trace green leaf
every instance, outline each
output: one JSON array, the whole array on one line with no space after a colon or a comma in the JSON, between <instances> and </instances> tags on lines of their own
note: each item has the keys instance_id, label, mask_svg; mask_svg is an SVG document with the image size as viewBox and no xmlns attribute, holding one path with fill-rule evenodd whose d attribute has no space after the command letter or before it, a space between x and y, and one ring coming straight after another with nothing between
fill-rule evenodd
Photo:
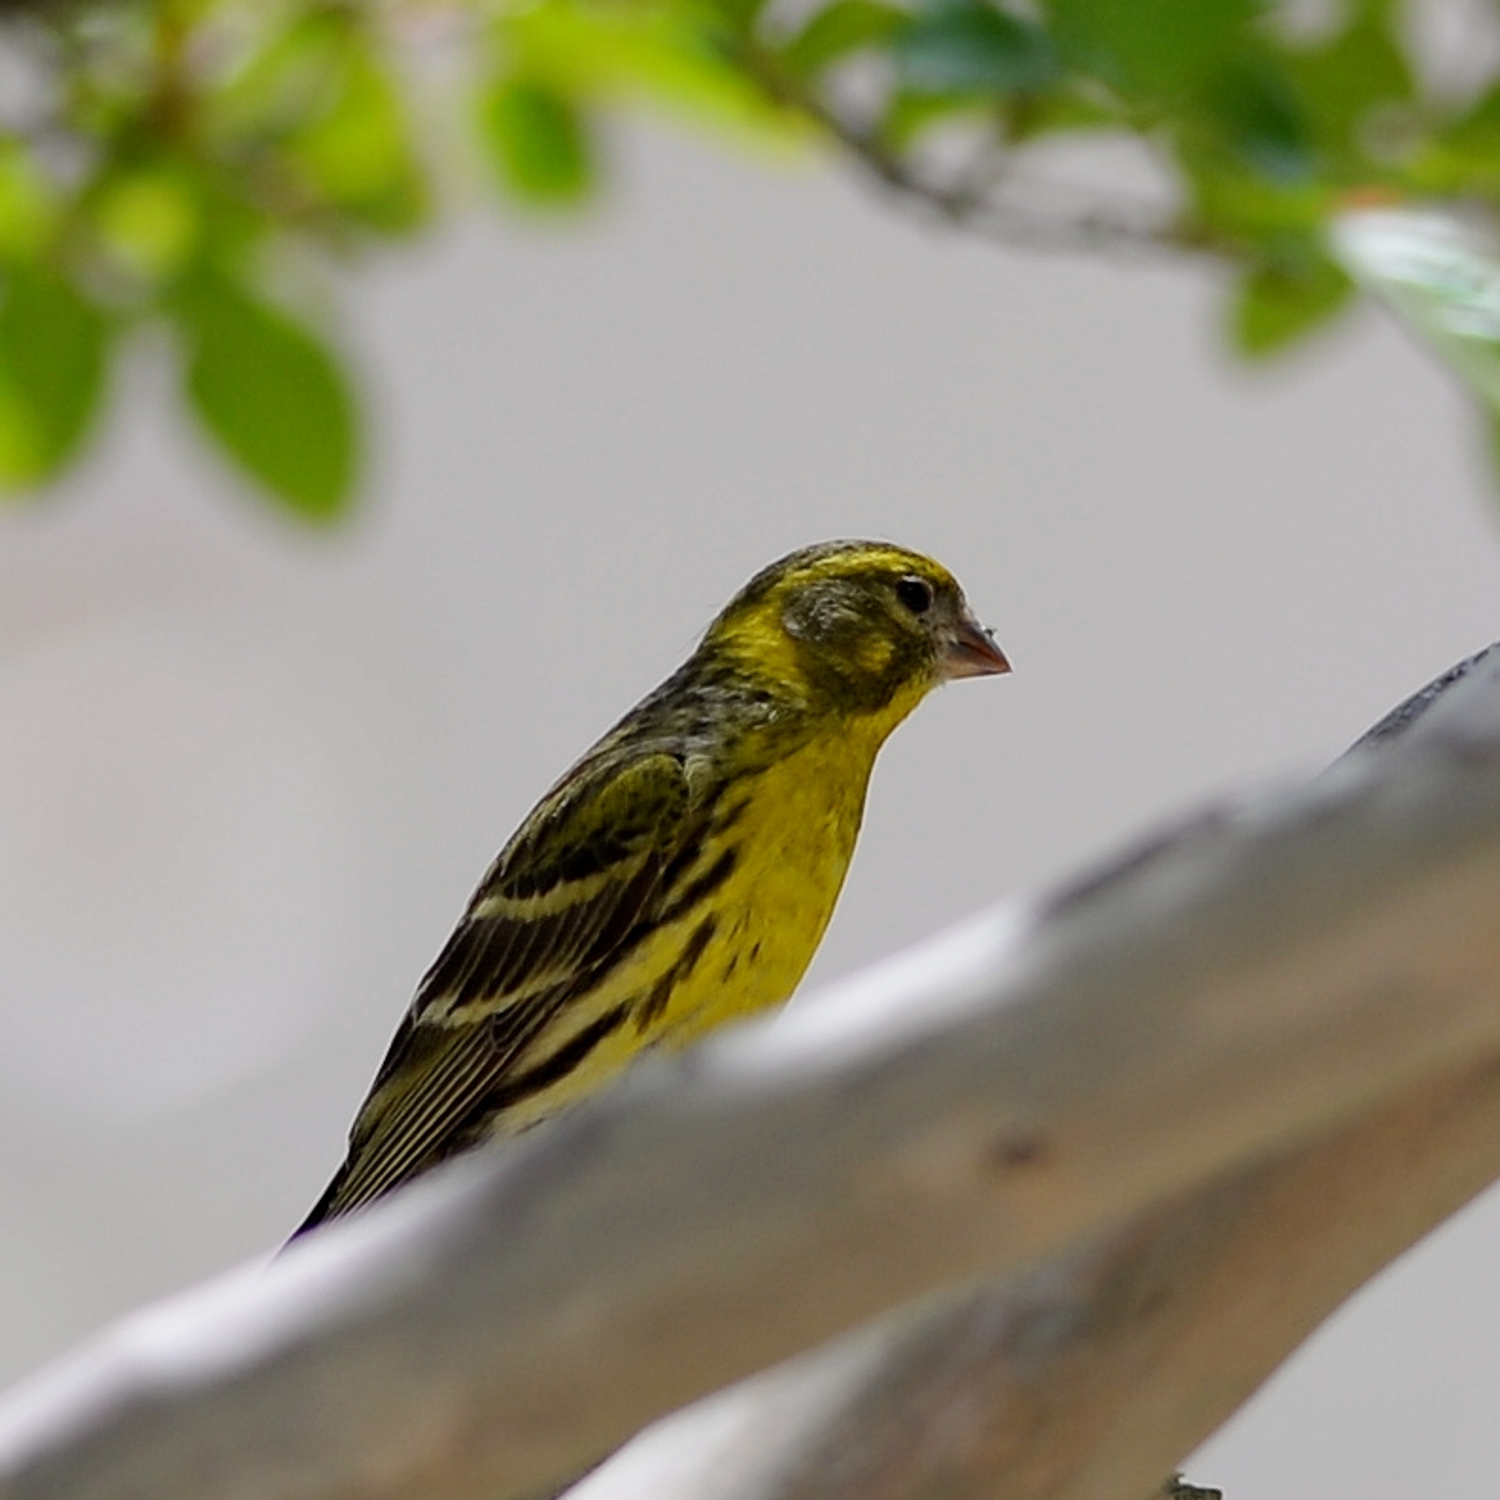
<instances>
[{"instance_id":1,"label":"green leaf","mask_svg":"<svg viewBox=\"0 0 1500 1500\"><path fill-rule=\"evenodd\" d=\"M1125 122L1117 109L1108 107L1097 99L1066 89L1063 89L1016 101L1009 123L1008 140L1017 145L1051 134L1075 131L1093 131L1125 128Z\"/></svg>"},{"instance_id":2,"label":"green leaf","mask_svg":"<svg viewBox=\"0 0 1500 1500\"><path fill-rule=\"evenodd\" d=\"M1492 414L1500 413L1500 262L1493 248L1455 221L1437 213L1389 209L1347 211L1335 221L1331 240L1337 258L1351 275L1389 305L1481 399Z\"/></svg>"},{"instance_id":3,"label":"green leaf","mask_svg":"<svg viewBox=\"0 0 1500 1500\"><path fill-rule=\"evenodd\" d=\"M1476 193L1493 198L1500 194L1500 85L1495 86L1443 128L1427 138L1409 160L1403 163L1404 179L1412 191L1447 197Z\"/></svg>"},{"instance_id":4,"label":"green leaf","mask_svg":"<svg viewBox=\"0 0 1500 1500\"><path fill-rule=\"evenodd\" d=\"M756 21L766 7L766 0L708 0L704 8L711 11L735 34L746 37L753 31Z\"/></svg>"},{"instance_id":5,"label":"green leaf","mask_svg":"<svg viewBox=\"0 0 1500 1500\"><path fill-rule=\"evenodd\" d=\"M1284 53L1284 62L1296 84L1313 132L1324 148L1344 157L1362 158L1359 133L1370 112L1379 106L1409 99L1414 89L1410 69L1383 16L1367 10L1356 15L1344 31L1320 47Z\"/></svg>"},{"instance_id":6,"label":"green leaf","mask_svg":"<svg viewBox=\"0 0 1500 1500\"><path fill-rule=\"evenodd\" d=\"M909 148L932 126L955 119L981 117L988 120L992 108L986 101L970 96L917 94L894 91L887 101L887 106L879 127L879 137L889 150L903 151Z\"/></svg>"},{"instance_id":7,"label":"green leaf","mask_svg":"<svg viewBox=\"0 0 1500 1500\"><path fill-rule=\"evenodd\" d=\"M644 99L699 128L712 128L736 141L762 149L784 150L809 138L809 126L799 113L775 101L761 83L747 75L726 46L722 27L708 24L696 8L687 3L656 7L575 4L570 0L541 0L538 4L506 13L492 35L498 51L508 62L509 76L546 81L550 88L573 100L624 95Z\"/></svg>"},{"instance_id":8,"label":"green leaf","mask_svg":"<svg viewBox=\"0 0 1500 1500\"><path fill-rule=\"evenodd\" d=\"M14 388L4 371L0 368L0 491L12 492L23 488L37 480L42 472L37 452L39 447L33 416Z\"/></svg>"},{"instance_id":9,"label":"green leaf","mask_svg":"<svg viewBox=\"0 0 1500 1500\"><path fill-rule=\"evenodd\" d=\"M1233 53L1243 28L1261 9L1256 0L1048 0L1043 9L1053 22L1053 32L1068 58L1126 94L1168 100L1178 98Z\"/></svg>"},{"instance_id":10,"label":"green leaf","mask_svg":"<svg viewBox=\"0 0 1500 1500\"><path fill-rule=\"evenodd\" d=\"M244 52L222 76L207 76L212 85L202 93L200 127L221 149L260 139L280 139L336 105L340 86L340 63L350 37L350 17L329 8L303 12L265 7L262 16L270 23L261 31L252 33Z\"/></svg>"},{"instance_id":11,"label":"green leaf","mask_svg":"<svg viewBox=\"0 0 1500 1500\"><path fill-rule=\"evenodd\" d=\"M535 79L508 76L494 83L481 101L482 134L502 183L519 199L535 205L551 207L572 205L586 196L593 182L592 150L585 126L573 104L556 90Z\"/></svg>"},{"instance_id":12,"label":"green leaf","mask_svg":"<svg viewBox=\"0 0 1500 1500\"><path fill-rule=\"evenodd\" d=\"M93 207L94 225L104 252L132 275L148 282L167 279L183 267L195 248L200 232L200 215L189 178L171 171L146 169L126 172L103 183L95 193Z\"/></svg>"},{"instance_id":13,"label":"green leaf","mask_svg":"<svg viewBox=\"0 0 1500 1500\"><path fill-rule=\"evenodd\" d=\"M869 0L836 0L833 4L817 12L800 32L780 50L780 59L790 70L803 76L811 76L857 51L886 43L908 22L903 11Z\"/></svg>"},{"instance_id":14,"label":"green leaf","mask_svg":"<svg viewBox=\"0 0 1500 1500\"><path fill-rule=\"evenodd\" d=\"M288 142L289 155L322 196L388 233L412 228L423 219L426 207L422 176L416 160L402 99L386 65L366 38L351 32L337 53L330 100Z\"/></svg>"},{"instance_id":15,"label":"green leaf","mask_svg":"<svg viewBox=\"0 0 1500 1500\"><path fill-rule=\"evenodd\" d=\"M36 166L31 154L16 140L0 140L0 261L32 259L40 254L44 245L55 231L59 215L55 191Z\"/></svg>"},{"instance_id":16,"label":"green leaf","mask_svg":"<svg viewBox=\"0 0 1500 1500\"><path fill-rule=\"evenodd\" d=\"M1267 251L1291 238L1302 238L1321 231L1333 200L1333 190L1316 179L1281 182L1249 170L1246 164L1220 149L1204 150L1180 142L1179 163L1189 190L1192 215L1219 242Z\"/></svg>"},{"instance_id":17,"label":"green leaf","mask_svg":"<svg viewBox=\"0 0 1500 1500\"><path fill-rule=\"evenodd\" d=\"M185 344L187 389L191 404L210 431L247 470L299 515L319 521L338 517L348 505L356 463L356 439L353 403L341 372L331 355L308 331L219 272L203 270L181 289L173 307Z\"/></svg>"},{"instance_id":18,"label":"green leaf","mask_svg":"<svg viewBox=\"0 0 1500 1500\"><path fill-rule=\"evenodd\" d=\"M1444 146L1452 151L1476 157L1489 158L1500 152L1500 84L1485 93L1444 132L1442 139Z\"/></svg>"},{"instance_id":19,"label":"green leaf","mask_svg":"<svg viewBox=\"0 0 1500 1500\"><path fill-rule=\"evenodd\" d=\"M40 269L21 268L8 277L0 310L0 473L0 486L17 487L32 484L51 476L76 452L98 407L103 381L108 323L104 315L61 278Z\"/></svg>"},{"instance_id":20,"label":"green leaf","mask_svg":"<svg viewBox=\"0 0 1500 1500\"><path fill-rule=\"evenodd\" d=\"M1201 93L1203 111L1224 146L1259 175L1278 184L1293 184L1314 177L1316 163L1309 128L1299 100L1287 77L1269 56L1246 51L1216 73Z\"/></svg>"},{"instance_id":21,"label":"green leaf","mask_svg":"<svg viewBox=\"0 0 1500 1500\"><path fill-rule=\"evenodd\" d=\"M1239 352L1253 360L1278 353L1328 321L1350 302L1354 285L1341 269L1320 255L1297 267L1271 263L1254 268L1240 280L1231 308L1232 339Z\"/></svg>"},{"instance_id":22,"label":"green leaf","mask_svg":"<svg viewBox=\"0 0 1500 1500\"><path fill-rule=\"evenodd\" d=\"M899 84L909 94L939 96L1035 92L1047 88L1060 77L1060 64L1050 38L1038 25L999 10L984 0L939 0L922 8L896 40L893 50Z\"/></svg>"}]
</instances>

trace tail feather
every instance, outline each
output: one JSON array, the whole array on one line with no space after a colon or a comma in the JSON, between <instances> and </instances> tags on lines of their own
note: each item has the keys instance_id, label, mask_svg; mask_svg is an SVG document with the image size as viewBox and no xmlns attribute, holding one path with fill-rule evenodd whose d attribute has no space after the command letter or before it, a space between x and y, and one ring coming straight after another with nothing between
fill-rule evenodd
<instances>
[{"instance_id":1,"label":"tail feather","mask_svg":"<svg viewBox=\"0 0 1500 1500\"><path fill-rule=\"evenodd\" d=\"M335 1207L341 1188L348 1171L347 1160L332 1179L314 1207L288 1240L289 1244L337 1215Z\"/></svg>"}]
</instances>

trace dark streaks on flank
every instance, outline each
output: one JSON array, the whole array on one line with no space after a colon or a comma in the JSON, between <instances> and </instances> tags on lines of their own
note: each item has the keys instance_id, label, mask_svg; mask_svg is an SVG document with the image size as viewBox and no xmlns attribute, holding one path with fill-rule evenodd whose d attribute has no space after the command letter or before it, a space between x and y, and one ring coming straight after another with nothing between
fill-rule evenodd
<instances>
[{"instance_id":1,"label":"dark streaks on flank","mask_svg":"<svg viewBox=\"0 0 1500 1500\"><path fill-rule=\"evenodd\" d=\"M674 990L690 974L715 934L718 925L716 917L708 916L701 921L685 943L682 953L665 973L653 984L636 1008L635 1023L637 1032L642 1035L664 1014Z\"/></svg>"},{"instance_id":2,"label":"dark streaks on flank","mask_svg":"<svg viewBox=\"0 0 1500 1500\"><path fill-rule=\"evenodd\" d=\"M713 818L710 827L710 836L714 838L720 837L735 827L741 820L749 808L751 800L750 796L742 796L729 804Z\"/></svg>"},{"instance_id":3,"label":"dark streaks on flank","mask_svg":"<svg viewBox=\"0 0 1500 1500\"><path fill-rule=\"evenodd\" d=\"M496 1114L542 1092L564 1080L584 1062L594 1049L625 1022L628 1008L622 1003L604 1013L551 1054L526 1071L505 1080L480 1098L453 1127L453 1139L473 1141L480 1138L488 1121Z\"/></svg>"},{"instance_id":4,"label":"dark streaks on flank","mask_svg":"<svg viewBox=\"0 0 1500 1500\"><path fill-rule=\"evenodd\" d=\"M692 970L716 932L718 924L716 917L710 916L704 919L693 932L685 946L683 953L673 968L680 970L680 977L685 978Z\"/></svg>"},{"instance_id":5,"label":"dark streaks on flank","mask_svg":"<svg viewBox=\"0 0 1500 1500\"><path fill-rule=\"evenodd\" d=\"M722 851L707 870L692 879L677 897L661 911L654 926L668 925L690 912L728 880L737 865L739 857L739 846L729 846Z\"/></svg>"}]
</instances>

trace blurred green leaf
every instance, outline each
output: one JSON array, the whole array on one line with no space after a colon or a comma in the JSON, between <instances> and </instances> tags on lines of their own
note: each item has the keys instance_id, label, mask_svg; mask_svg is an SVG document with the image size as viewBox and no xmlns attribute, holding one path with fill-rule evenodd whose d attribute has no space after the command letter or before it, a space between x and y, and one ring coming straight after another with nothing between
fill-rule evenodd
<instances>
[{"instance_id":1,"label":"blurred green leaf","mask_svg":"<svg viewBox=\"0 0 1500 1500\"><path fill-rule=\"evenodd\" d=\"M1232 303L1231 336L1238 351L1249 358L1261 358L1280 352L1334 317L1351 300L1354 286L1344 271L1321 255L1293 268L1284 264L1265 264L1252 269L1241 278Z\"/></svg>"},{"instance_id":2,"label":"blurred green leaf","mask_svg":"<svg viewBox=\"0 0 1500 1500\"><path fill-rule=\"evenodd\" d=\"M179 174L164 170L129 171L108 181L96 192L93 208L94 223L103 251L131 274L149 282L169 278L186 264L199 239L199 212L190 183Z\"/></svg>"},{"instance_id":3,"label":"blurred green leaf","mask_svg":"<svg viewBox=\"0 0 1500 1500\"><path fill-rule=\"evenodd\" d=\"M1476 157L1488 158L1500 150L1500 84L1479 97L1439 138L1448 150Z\"/></svg>"},{"instance_id":4,"label":"blurred green leaf","mask_svg":"<svg viewBox=\"0 0 1500 1500\"><path fill-rule=\"evenodd\" d=\"M30 152L17 140L0 140L0 261L26 260L37 256L55 229L58 217L55 192L37 168Z\"/></svg>"},{"instance_id":5,"label":"blurred green leaf","mask_svg":"<svg viewBox=\"0 0 1500 1500\"><path fill-rule=\"evenodd\" d=\"M103 381L108 323L105 317L59 277L37 268L17 268L6 278L0 310L0 485L19 488L53 476L76 452L97 409Z\"/></svg>"},{"instance_id":6,"label":"blurred green leaf","mask_svg":"<svg viewBox=\"0 0 1500 1500\"><path fill-rule=\"evenodd\" d=\"M762 81L739 66L722 32L709 27L694 4L588 6L572 0L543 0L530 8L506 14L494 34L494 43L510 75L542 79L571 99L587 99L628 96L647 99L698 126L728 132L733 138L760 146L782 146L808 133L806 120L769 95Z\"/></svg>"},{"instance_id":7,"label":"blurred green leaf","mask_svg":"<svg viewBox=\"0 0 1500 1500\"><path fill-rule=\"evenodd\" d=\"M1098 100L1065 88L1016 100L1008 124L1008 140L1017 145L1051 134L1071 131L1108 129L1121 130L1126 127L1118 110L1106 106Z\"/></svg>"},{"instance_id":8,"label":"blurred green leaf","mask_svg":"<svg viewBox=\"0 0 1500 1500\"><path fill-rule=\"evenodd\" d=\"M794 72L809 77L856 51L887 42L909 22L906 14L896 8L869 0L837 0L832 4L817 12L797 35L780 49L779 55L783 63Z\"/></svg>"},{"instance_id":9,"label":"blurred green leaf","mask_svg":"<svg viewBox=\"0 0 1500 1500\"><path fill-rule=\"evenodd\" d=\"M1441 214L1393 209L1347 211L1335 222L1332 241L1336 256L1351 275L1394 309L1482 401L1492 425L1500 415L1500 257L1463 225Z\"/></svg>"},{"instance_id":10,"label":"blurred green leaf","mask_svg":"<svg viewBox=\"0 0 1500 1500\"><path fill-rule=\"evenodd\" d=\"M0 491L11 492L25 487L40 476L41 470L37 457L38 445L31 413L0 367Z\"/></svg>"},{"instance_id":11,"label":"blurred green leaf","mask_svg":"<svg viewBox=\"0 0 1500 1500\"><path fill-rule=\"evenodd\" d=\"M413 150L403 103L386 64L365 37L351 32L336 55L336 80L326 106L290 137L288 154L327 201L340 205L382 231L394 232L419 224L425 213L423 178Z\"/></svg>"},{"instance_id":12,"label":"blurred green leaf","mask_svg":"<svg viewBox=\"0 0 1500 1500\"><path fill-rule=\"evenodd\" d=\"M204 95L205 126L217 143L230 144L269 138L278 140L335 104L340 84L340 60L350 35L349 16L321 6L308 11L286 6L266 7L266 24L239 52L232 64Z\"/></svg>"},{"instance_id":13,"label":"blurred green leaf","mask_svg":"<svg viewBox=\"0 0 1500 1500\"><path fill-rule=\"evenodd\" d=\"M1224 146L1259 175L1276 183L1292 184L1312 178L1316 165L1308 123L1290 81L1271 56L1246 50L1212 75L1201 93L1203 111Z\"/></svg>"},{"instance_id":14,"label":"blurred green leaf","mask_svg":"<svg viewBox=\"0 0 1500 1500\"><path fill-rule=\"evenodd\" d=\"M508 76L493 83L481 100L482 136L502 183L518 199L538 206L551 207L573 205L586 197L593 183L592 149L583 121L570 99L538 80Z\"/></svg>"},{"instance_id":15,"label":"blurred green leaf","mask_svg":"<svg viewBox=\"0 0 1500 1500\"><path fill-rule=\"evenodd\" d=\"M907 149L929 128L939 123L957 118L989 119L992 113L992 102L982 96L917 94L896 91L889 100L880 127L880 138L887 148L899 152Z\"/></svg>"},{"instance_id":16,"label":"blurred green leaf","mask_svg":"<svg viewBox=\"0 0 1500 1500\"><path fill-rule=\"evenodd\" d=\"M1319 47L1288 51L1283 56L1314 134L1323 148L1346 160L1363 157L1359 135L1371 111L1381 105L1410 99L1413 87L1411 71L1390 29L1388 18L1378 10L1361 8L1343 31Z\"/></svg>"},{"instance_id":17,"label":"blurred green leaf","mask_svg":"<svg viewBox=\"0 0 1500 1500\"><path fill-rule=\"evenodd\" d=\"M192 405L211 432L247 470L299 515L319 521L335 518L347 508L357 460L353 404L340 369L328 351L309 332L218 271L204 269L184 284L172 306L185 343L187 392Z\"/></svg>"},{"instance_id":18,"label":"blurred green leaf","mask_svg":"<svg viewBox=\"0 0 1500 1500\"><path fill-rule=\"evenodd\" d=\"M1288 238L1318 234L1335 199L1329 187L1317 179L1278 181L1249 169L1247 165L1218 148L1206 150L1185 142L1180 143L1179 163L1188 185L1190 217L1197 220L1216 240L1240 250L1267 248Z\"/></svg>"},{"instance_id":19,"label":"blurred green leaf","mask_svg":"<svg viewBox=\"0 0 1500 1500\"><path fill-rule=\"evenodd\" d=\"M1261 11L1257 0L1088 0L1045 0L1044 13L1052 19L1053 32L1070 60L1127 94L1161 100L1177 99L1232 54L1243 28Z\"/></svg>"},{"instance_id":20,"label":"blurred green leaf","mask_svg":"<svg viewBox=\"0 0 1500 1500\"><path fill-rule=\"evenodd\" d=\"M714 19L724 24L732 33L743 37L750 34L757 20L767 7L767 0L702 0L702 10L712 15Z\"/></svg>"},{"instance_id":21,"label":"blurred green leaf","mask_svg":"<svg viewBox=\"0 0 1500 1500\"><path fill-rule=\"evenodd\" d=\"M1047 33L1034 23L999 10L984 0L935 0L920 9L907 27L897 34L892 52L900 85L910 94L931 96L1036 92L1051 86L1061 74L1057 54Z\"/></svg>"},{"instance_id":22,"label":"blurred green leaf","mask_svg":"<svg viewBox=\"0 0 1500 1500\"><path fill-rule=\"evenodd\" d=\"M1500 197L1500 85L1493 86L1453 120L1421 142L1406 170L1417 191L1438 194L1478 193L1493 198Z\"/></svg>"}]
</instances>

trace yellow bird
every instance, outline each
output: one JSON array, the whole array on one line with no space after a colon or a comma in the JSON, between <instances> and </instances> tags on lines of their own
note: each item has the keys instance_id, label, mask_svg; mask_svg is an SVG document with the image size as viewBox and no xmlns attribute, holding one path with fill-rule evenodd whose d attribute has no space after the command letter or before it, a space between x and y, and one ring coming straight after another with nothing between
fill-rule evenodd
<instances>
[{"instance_id":1,"label":"yellow bird","mask_svg":"<svg viewBox=\"0 0 1500 1500\"><path fill-rule=\"evenodd\" d=\"M786 1001L804 973L826 928L852 856L873 763L884 739L932 688L949 679L1008 672L1007 659L974 617L951 573L925 556L883 542L837 541L802 549L762 570L729 602L686 663L623 718L544 796L490 867L453 935L423 980L351 1131L347 1159L299 1232L360 1207L437 1163L484 1140L515 1133L603 1087L646 1048L683 1046L719 1024Z\"/></svg>"}]
</instances>

